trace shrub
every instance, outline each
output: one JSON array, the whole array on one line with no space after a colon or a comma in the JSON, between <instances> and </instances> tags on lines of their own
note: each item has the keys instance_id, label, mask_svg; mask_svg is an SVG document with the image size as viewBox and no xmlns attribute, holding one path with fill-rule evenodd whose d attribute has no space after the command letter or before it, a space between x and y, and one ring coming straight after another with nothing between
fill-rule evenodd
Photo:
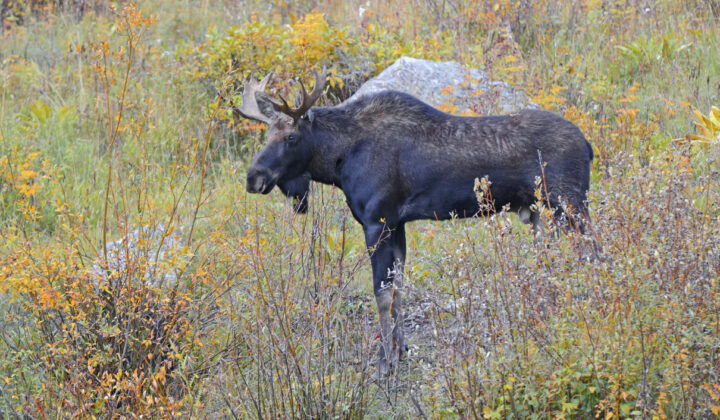
<instances>
[{"instance_id":1,"label":"shrub","mask_svg":"<svg viewBox=\"0 0 720 420\"><path fill-rule=\"evenodd\" d=\"M153 207L153 200L139 200L133 208L139 216L130 218L127 193L141 191L150 181L147 171L135 176L137 189L125 188L120 143L128 133L143 139L145 122L125 118L132 101L128 92L144 32L155 22L130 3L115 12L115 27L125 44L100 39L94 46L95 68L103 90L97 95L106 105L104 164L105 174L100 229L91 231L82 212L64 199L65 191L54 166L32 148L20 148L2 138L0 184L3 194L3 243L0 249L0 301L4 310L0 335L3 339L1 412L26 417L101 416L113 417L134 416L162 417L183 415L196 407L195 394L205 375L207 358L199 357L206 329L214 317L212 298L215 286L202 269L203 260L191 266L188 247L163 252L163 246L175 236L177 208L164 214ZM72 112L64 106L57 113L45 103L37 100L28 114L20 114L20 133L41 131L50 119L61 120ZM199 152L184 172L191 174L199 173L199 196L207 174L207 155ZM160 235L149 235L143 225L160 220L167 222ZM43 227L41 210L60 222L52 233ZM172 181L168 188L178 191L174 205L179 206L189 183L179 187ZM107 239L117 233L126 239L113 248ZM140 226L133 245L128 239L132 224ZM148 168L147 155L134 162L140 168ZM192 199L195 216L202 205L200 198ZM194 219L186 242L192 242ZM207 140L194 148L206 151ZM42 238L41 232L52 234Z\"/></svg>"},{"instance_id":2,"label":"shrub","mask_svg":"<svg viewBox=\"0 0 720 420\"><path fill-rule=\"evenodd\" d=\"M30 18L34 16L45 17L51 16L59 11L70 12L77 18L81 17L89 10L101 10L105 8L106 2L95 0L0 0L0 33L4 30L11 30L13 25L22 25Z\"/></svg>"},{"instance_id":3,"label":"shrub","mask_svg":"<svg viewBox=\"0 0 720 420\"><path fill-rule=\"evenodd\" d=\"M350 29L331 26L320 12L311 12L286 27L260 20L255 14L247 24L229 27L223 35L216 30L208 33L207 42L195 51L196 64L191 76L207 81L224 92L225 96L232 96L252 74L259 77L273 71L283 80L304 75L312 68L327 67L329 92L333 102L339 102L350 96L360 84L404 55L422 58L435 58L443 56L449 52L450 40L442 35L428 38L418 37L409 41L399 32L389 30L378 24L370 24L355 33L351 33ZM244 123L244 128L256 127L251 123Z\"/></svg>"},{"instance_id":4,"label":"shrub","mask_svg":"<svg viewBox=\"0 0 720 420\"><path fill-rule=\"evenodd\" d=\"M224 339L230 342L217 368L218 381L214 384L210 406L218 416L244 418L362 418L369 414L372 398L373 359L377 334L370 321L376 317L374 305L362 284L358 285L358 273L368 261L363 246L344 229L336 231L334 222L350 224L348 212L336 212L330 205L336 203L337 193L331 193L333 199L325 204L313 204L307 219L296 217L289 207L269 212L275 215L259 226L238 220L238 237L227 238L218 251L212 273L219 278L230 274L243 281L234 285L223 309L225 319L219 323ZM296 235L297 229L309 235Z\"/></svg>"},{"instance_id":5,"label":"shrub","mask_svg":"<svg viewBox=\"0 0 720 420\"><path fill-rule=\"evenodd\" d=\"M31 416L89 416L103 413L112 416L124 414L179 415L188 404L187 400L197 382L190 382L186 376L197 360L202 334L199 328L207 315L202 300L196 297L194 290L203 279L191 273L180 278L173 289L162 289L142 277L148 266L139 260L132 261L126 270L114 273L105 279L96 271L81 268L82 261L75 249L63 247L43 248L26 244L3 259L0 280L3 294L10 297L10 305L4 323L3 337L14 352L14 356L3 360L6 388L12 396L6 399L8 409Z\"/></svg>"}]
</instances>

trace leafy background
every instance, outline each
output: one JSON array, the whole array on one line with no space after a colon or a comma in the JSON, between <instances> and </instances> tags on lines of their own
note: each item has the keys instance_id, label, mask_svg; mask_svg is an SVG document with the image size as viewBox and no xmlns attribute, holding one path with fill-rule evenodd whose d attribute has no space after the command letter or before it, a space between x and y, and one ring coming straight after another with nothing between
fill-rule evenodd
<instances>
[{"instance_id":1,"label":"leafy background","mask_svg":"<svg viewBox=\"0 0 720 420\"><path fill-rule=\"evenodd\" d=\"M720 414L720 193L718 167L720 140L720 4L717 0L431 1L146 1L136 4L101 0L1 0L0 9L0 413L7 418L89 417L556 418L709 418ZM375 379L373 361L377 332L369 264L360 232L336 189L314 185L309 215L296 217L280 193L249 197L244 188L245 167L262 144L263 126L233 117L224 99L235 98L250 73L309 78L309 69L327 65L330 75L325 104L339 103L362 83L403 55L436 60L456 60L523 89L541 106L578 124L595 148L590 203L594 232L604 248L604 260L591 263L577 257L583 239L572 234L534 245L527 228L511 215L443 223L417 222L409 228L406 297L409 358L389 378ZM140 254L124 253L122 269L107 266L105 244L144 226L161 226L161 242L177 241L185 246L158 264L158 239L139 234ZM171 273L175 282L157 281Z\"/></svg>"}]
</instances>

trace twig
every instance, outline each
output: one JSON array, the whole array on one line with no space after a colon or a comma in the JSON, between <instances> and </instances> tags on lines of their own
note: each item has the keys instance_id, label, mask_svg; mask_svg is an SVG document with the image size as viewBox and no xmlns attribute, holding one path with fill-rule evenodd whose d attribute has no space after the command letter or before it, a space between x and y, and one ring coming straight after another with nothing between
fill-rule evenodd
<instances>
[{"instance_id":1,"label":"twig","mask_svg":"<svg viewBox=\"0 0 720 420\"><path fill-rule=\"evenodd\" d=\"M205 162L207 151L209 147L211 130L216 116L220 108L221 102L223 99L220 94L206 131L205 142L201 159L200 161L202 166L200 185L200 189L194 211L187 242L188 246L192 243L192 238L199 210L203 202L202 197L203 197L205 182L207 171L210 165L206 165Z\"/></svg>"},{"instance_id":2,"label":"twig","mask_svg":"<svg viewBox=\"0 0 720 420\"><path fill-rule=\"evenodd\" d=\"M412 391L412 386L409 391L409 394L412 402L419 414L419 416L423 418L423 419L427 419L428 418L421 406L415 397L414 393Z\"/></svg>"}]
</instances>

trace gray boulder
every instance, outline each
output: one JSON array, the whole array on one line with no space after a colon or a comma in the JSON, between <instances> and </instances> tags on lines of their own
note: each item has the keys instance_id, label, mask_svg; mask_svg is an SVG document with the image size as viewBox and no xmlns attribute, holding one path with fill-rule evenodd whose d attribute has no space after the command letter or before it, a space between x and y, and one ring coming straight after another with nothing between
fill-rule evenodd
<instances>
[{"instance_id":1,"label":"gray boulder","mask_svg":"<svg viewBox=\"0 0 720 420\"><path fill-rule=\"evenodd\" d=\"M366 94L387 90L395 90L410 94L433 106L455 114L469 114L490 115L505 114L525 108L538 108L523 92L502 81L492 81L482 70L465 68L455 61L437 62L407 57L402 57L374 78L364 83L348 101L352 101Z\"/></svg>"}]
</instances>

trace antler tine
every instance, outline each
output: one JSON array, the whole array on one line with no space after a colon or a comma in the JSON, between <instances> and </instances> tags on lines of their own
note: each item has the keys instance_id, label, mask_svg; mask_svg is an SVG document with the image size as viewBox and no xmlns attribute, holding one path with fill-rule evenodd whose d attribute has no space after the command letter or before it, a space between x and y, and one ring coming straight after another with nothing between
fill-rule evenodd
<instances>
[{"instance_id":1,"label":"antler tine","mask_svg":"<svg viewBox=\"0 0 720 420\"><path fill-rule=\"evenodd\" d=\"M278 94L278 96L282 102L280 111L289 115L293 112L293 109L292 109L284 98L284 97ZM278 111L277 105L274 100L270 100L270 101Z\"/></svg>"},{"instance_id":2,"label":"antler tine","mask_svg":"<svg viewBox=\"0 0 720 420\"><path fill-rule=\"evenodd\" d=\"M266 75L260 82L257 82L259 92L260 91L264 91L270 79L274 76L274 72L271 71L271 72ZM253 80L254 82L254 78L250 78Z\"/></svg>"},{"instance_id":3,"label":"antler tine","mask_svg":"<svg viewBox=\"0 0 720 420\"><path fill-rule=\"evenodd\" d=\"M327 78L327 71L326 66L323 66L323 71L319 76L316 70L313 70L315 77L315 84L311 96L315 98L316 101L321 95L324 90Z\"/></svg>"},{"instance_id":4,"label":"antler tine","mask_svg":"<svg viewBox=\"0 0 720 420\"><path fill-rule=\"evenodd\" d=\"M306 89L302 80L298 80L299 84L300 84L302 101L301 103L301 107L303 107L308 96L307 93Z\"/></svg>"},{"instance_id":5,"label":"antler tine","mask_svg":"<svg viewBox=\"0 0 720 420\"><path fill-rule=\"evenodd\" d=\"M312 92L308 96L302 81L301 85L303 96L303 106L307 106L306 112L323 93L326 81L327 73L325 65L321 74L319 75L315 69L312 70L315 76L315 84Z\"/></svg>"},{"instance_id":6,"label":"antler tine","mask_svg":"<svg viewBox=\"0 0 720 420\"><path fill-rule=\"evenodd\" d=\"M233 106L234 110L247 118L270 124L272 119L262 113L257 103L255 95L258 92L264 92L268 82L273 77L273 72L270 72L259 82L251 75L249 80L245 84L242 95L242 103L240 107Z\"/></svg>"},{"instance_id":7,"label":"antler tine","mask_svg":"<svg viewBox=\"0 0 720 420\"><path fill-rule=\"evenodd\" d=\"M279 96L282 102L282 104L272 101L271 102L276 110L290 116L295 121L302 117L313 105L322 94L323 93L326 79L326 67L323 67L323 71L321 75L318 75L317 71L313 70L315 77L315 85L311 93L308 95L302 80L299 81L301 89L302 99L298 108L291 108L283 97Z\"/></svg>"}]
</instances>

